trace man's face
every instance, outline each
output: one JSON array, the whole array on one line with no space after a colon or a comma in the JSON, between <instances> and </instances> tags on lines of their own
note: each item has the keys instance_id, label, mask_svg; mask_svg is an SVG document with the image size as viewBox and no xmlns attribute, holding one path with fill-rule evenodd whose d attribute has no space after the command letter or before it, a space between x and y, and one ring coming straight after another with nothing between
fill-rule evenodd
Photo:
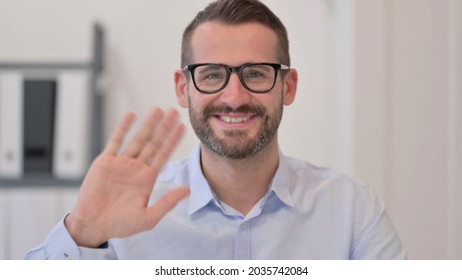
<instances>
[{"instance_id":1,"label":"man's face","mask_svg":"<svg viewBox=\"0 0 462 280\"><path fill-rule=\"evenodd\" d=\"M262 94L251 93L242 85L237 74L233 73L226 87L218 93L210 94L204 94L197 91L190 77L186 87L186 98L189 111L191 124L202 143L208 148L223 157L234 159L242 159L247 158L257 153L271 143L275 144L277 140L275 136L281 120L284 101L284 85L280 73L275 86L270 92ZM237 25L223 25L217 22L207 22L197 27L191 41L193 63L219 63L231 66L239 66L246 63L266 62L279 63L277 59L277 35L269 28L257 23L252 23Z\"/></svg>"}]
</instances>

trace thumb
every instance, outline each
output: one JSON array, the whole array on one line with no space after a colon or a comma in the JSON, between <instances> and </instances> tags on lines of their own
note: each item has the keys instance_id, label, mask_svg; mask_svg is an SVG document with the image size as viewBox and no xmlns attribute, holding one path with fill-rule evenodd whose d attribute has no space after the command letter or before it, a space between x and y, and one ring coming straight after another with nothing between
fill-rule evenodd
<instances>
[{"instance_id":1,"label":"thumb","mask_svg":"<svg viewBox=\"0 0 462 280\"><path fill-rule=\"evenodd\" d=\"M147 227L150 229L154 227L166 214L176 206L178 202L179 202L188 196L190 192L188 187L180 187L166 193L160 200L158 200L155 204L150 207L146 208L147 214Z\"/></svg>"}]
</instances>

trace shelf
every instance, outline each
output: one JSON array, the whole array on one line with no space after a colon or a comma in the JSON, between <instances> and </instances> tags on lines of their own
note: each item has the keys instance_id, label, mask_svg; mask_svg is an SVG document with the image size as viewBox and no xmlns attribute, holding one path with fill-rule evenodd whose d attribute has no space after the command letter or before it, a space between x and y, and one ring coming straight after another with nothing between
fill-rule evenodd
<instances>
[{"instance_id":1,"label":"shelf","mask_svg":"<svg viewBox=\"0 0 462 280\"><path fill-rule=\"evenodd\" d=\"M72 89L76 88L75 81L85 81L84 87L88 86L90 93L88 100L86 98L76 99L83 104L88 104L91 108L89 109L88 132L89 144L82 145L83 152L86 153L85 160L95 158L100 152L103 146L102 141L103 137L104 95L102 85L105 57L105 36L103 28L100 24L96 23L93 27L93 37L92 56L91 61L80 62L76 61L54 62L0 62L0 71L12 71L19 72L18 76L22 79L24 79L23 86L32 82L44 84L46 82L52 82L57 83L58 76L63 85L68 85L66 89ZM31 114L32 110L23 109L30 114L23 113L22 117L29 116L23 119L22 125L28 129L25 131L34 131L33 136L29 136L25 133L21 134L23 145L23 154L21 154L13 143L13 154L18 156L14 159L23 156L23 162L38 155L49 155L54 153L59 154L61 159L65 155L81 155L81 153L75 153L75 145L65 146L65 148L58 148L56 142L62 143L64 142L55 141L54 136L48 137L46 128L50 128L51 133L54 133L58 122L41 119L44 114ZM42 173L33 173L44 169L35 167L28 169L24 166L22 167L24 176L12 179L8 179L0 177L0 188L10 187L51 186L80 186L83 178L77 179L63 179L57 178L50 172L45 169ZM25 104L29 104L34 108L54 108L44 112L51 112L51 119L54 119L57 113L55 106L57 100L65 100L57 98L58 94L55 87L53 90L46 89L45 94L51 92L49 99L40 99L52 101L42 103L51 104L48 107L38 106L36 100L29 98L38 96L29 93L24 86L22 98L13 99L13 101L20 100L17 104L21 104L21 100ZM36 127L45 130L42 134L49 138L34 137L38 135ZM84 176L80 169L76 173L65 173L65 176ZM7 114L4 120L12 119L17 120L21 118L8 118L10 111L6 109ZM25 141L31 139L39 142L38 147L35 142L33 145ZM65 104L67 109L69 105L75 107L75 103L67 102L60 105ZM83 127L87 131L87 120L84 126L75 125L70 127ZM70 76L59 75L66 71L71 72ZM36 125L35 120L41 120L40 124L44 123L47 125ZM79 73L76 80L75 72L81 72L85 74ZM71 112L69 110L62 109L62 112ZM33 101L25 103L26 98ZM17 125L10 125L10 127L20 127ZM62 81L67 77L67 83ZM51 145L53 152L49 153ZM4 135L10 135L3 131ZM7 143L6 147L11 148ZM87 135L87 133L77 135ZM58 135L68 135L62 133ZM71 143L81 143L75 141ZM74 101L74 99L65 99ZM20 141L14 143L22 143ZM70 149L72 153L68 152ZM73 131L79 131L75 129Z\"/></svg>"},{"instance_id":2,"label":"shelf","mask_svg":"<svg viewBox=\"0 0 462 280\"><path fill-rule=\"evenodd\" d=\"M56 178L52 175L36 174L27 175L17 179L0 179L0 188L9 187L31 187L56 186L60 186L79 187L81 184L83 179L64 179Z\"/></svg>"}]
</instances>

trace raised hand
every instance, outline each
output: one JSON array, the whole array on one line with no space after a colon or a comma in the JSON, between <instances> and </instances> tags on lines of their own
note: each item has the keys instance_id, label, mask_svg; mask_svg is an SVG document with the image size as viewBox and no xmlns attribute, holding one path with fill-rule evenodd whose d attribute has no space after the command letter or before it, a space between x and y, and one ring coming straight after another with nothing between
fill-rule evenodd
<instances>
[{"instance_id":1,"label":"raised hand","mask_svg":"<svg viewBox=\"0 0 462 280\"><path fill-rule=\"evenodd\" d=\"M97 247L111 238L122 238L151 229L159 222L161 218L189 193L188 187L181 187L169 192L153 205L149 207L148 202L157 176L176 146L184 131L185 127L179 120L178 111L172 110L165 114L161 109L155 108L145 121L124 152L120 152L123 143L129 129L133 123L135 115L131 113L127 114L120 123L109 140L103 152L93 162L82 184L78 200L74 209L65 220L65 224L74 241L80 246L89 247Z\"/></svg>"}]
</instances>

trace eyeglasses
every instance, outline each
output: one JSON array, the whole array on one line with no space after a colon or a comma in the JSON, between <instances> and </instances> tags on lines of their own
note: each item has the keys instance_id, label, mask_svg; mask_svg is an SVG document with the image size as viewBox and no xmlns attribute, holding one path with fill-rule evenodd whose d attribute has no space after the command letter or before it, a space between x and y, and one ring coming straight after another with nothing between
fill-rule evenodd
<instances>
[{"instance_id":1,"label":"eyeglasses","mask_svg":"<svg viewBox=\"0 0 462 280\"><path fill-rule=\"evenodd\" d=\"M183 71L188 71L191 73L193 82L196 89L200 92L206 94L211 94L219 92L228 84L230 77L233 72L237 73L242 85L251 92L256 93L266 93L272 90L275 84L279 70L289 70L290 67L282 64L268 63L248 63L234 68L224 64L202 63L200 64L190 64L183 67Z\"/></svg>"}]
</instances>

